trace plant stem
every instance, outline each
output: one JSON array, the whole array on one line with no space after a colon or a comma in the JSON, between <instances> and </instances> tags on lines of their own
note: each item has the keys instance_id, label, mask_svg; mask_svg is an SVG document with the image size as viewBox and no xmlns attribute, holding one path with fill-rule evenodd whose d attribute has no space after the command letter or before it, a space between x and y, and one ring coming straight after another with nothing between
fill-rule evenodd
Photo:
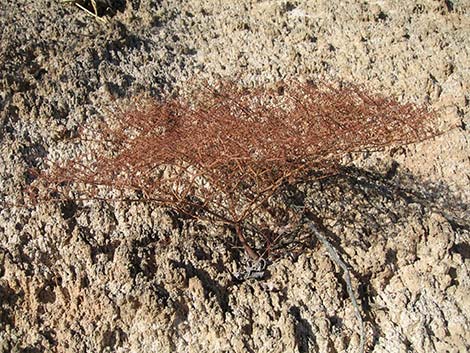
<instances>
[{"instance_id":1,"label":"plant stem","mask_svg":"<svg viewBox=\"0 0 470 353\"><path fill-rule=\"evenodd\" d=\"M351 280L350 273L347 265L340 257L337 251L327 239L322 235L326 233L326 229L320 220L310 212L307 213L308 218L312 220L309 224L309 227L311 230L322 243L326 248L331 259L343 270L348 294L355 310L355 315L359 323L360 335L360 343L359 352L364 353L365 345L365 331L364 322L361 315L360 309L355 296L352 285Z\"/></svg>"},{"instance_id":2,"label":"plant stem","mask_svg":"<svg viewBox=\"0 0 470 353\"><path fill-rule=\"evenodd\" d=\"M245 251L252 260L258 260L260 257L252 247L247 243L246 239L243 234L243 232L240 225L235 223L235 227L237 235Z\"/></svg>"}]
</instances>

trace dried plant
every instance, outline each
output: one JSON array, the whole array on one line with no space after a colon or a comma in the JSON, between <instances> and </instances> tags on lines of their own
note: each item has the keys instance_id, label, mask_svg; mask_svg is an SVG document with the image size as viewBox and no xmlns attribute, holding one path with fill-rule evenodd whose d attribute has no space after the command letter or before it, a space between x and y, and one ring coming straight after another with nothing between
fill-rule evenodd
<instances>
[{"instance_id":1,"label":"dried plant","mask_svg":"<svg viewBox=\"0 0 470 353\"><path fill-rule=\"evenodd\" d=\"M156 202L197 218L218 221L233 226L241 243L251 258L258 259L258 254L246 238L246 229L260 229L262 223L272 218L274 206L271 201L285 186L338 173L341 159L348 153L416 142L435 135L430 123L433 114L426 109L410 104L400 104L396 100L368 93L358 86L345 84L336 85L286 82L272 88L242 89L231 83L220 84L216 87L205 86L189 101L174 99L158 102L149 102L145 106L117 116L93 130L89 129L81 136L82 142L95 141L91 148L76 158L60 165L56 164L47 172L40 175L35 185L45 182L47 192L53 191L53 197L70 197L137 199Z\"/></svg>"},{"instance_id":2,"label":"dried plant","mask_svg":"<svg viewBox=\"0 0 470 353\"><path fill-rule=\"evenodd\" d=\"M86 147L78 157L63 163L54 163L48 171L41 173L31 188L35 197L43 200L77 198L156 202L198 219L221 222L234 228L247 254L257 262L246 270L245 276L256 278L263 275L265 262L246 234L261 233L266 223L281 225L289 210L276 204L277 197L291 185L329 176L340 172L341 161L348 153L374 150L421 141L437 134L432 125L434 113L411 104L401 104L393 99L367 93L361 87L344 84L334 85L287 82L278 85L274 88L242 89L231 83L220 84L216 87L205 86L189 99L174 99L158 102L148 102L144 106L113 117L93 129L84 129L79 141ZM318 217L307 210L304 214L310 221L309 228L325 246L331 258L344 271L344 278L357 318L361 337L359 351L365 351L365 327L353 289L348 267L327 239L327 231ZM284 234L281 226L272 239L266 238L265 252ZM296 222L287 217L291 226Z\"/></svg>"}]
</instances>

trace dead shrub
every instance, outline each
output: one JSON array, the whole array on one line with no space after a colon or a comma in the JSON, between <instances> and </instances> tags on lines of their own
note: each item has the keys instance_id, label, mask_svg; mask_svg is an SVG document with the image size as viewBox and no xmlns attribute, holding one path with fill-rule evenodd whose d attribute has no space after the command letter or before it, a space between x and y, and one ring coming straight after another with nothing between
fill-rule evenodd
<instances>
[{"instance_id":1,"label":"dead shrub","mask_svg":"<svg viewBox=\"0 0 470 353\"><path fill-rule=\"evenodd\" d=\"M431 124L433 113L426 109L412 104L400 104L394 99L368 93L361 87L349 84L338 85L286 82L277 84L274 88L243 89L230 82L211 87L207 84L190 100L174 99L157 102L148 102L145 106L114 117L94 130L88 129L81 136L82 141L91 140L96 142L78 158L54 165L39 177L34 186L45 185L46 194L40 194L38 198L105 198L156 202L196 218L222 222L235 228L241 243L252 258L257 258L258 254L248 243L244 230L260 229L263 222L274 217L275 212L272 200L285 186L338 173L341 159L348 153L413 143L428 138L436 133Z\"/></svg>"}]
</instances>

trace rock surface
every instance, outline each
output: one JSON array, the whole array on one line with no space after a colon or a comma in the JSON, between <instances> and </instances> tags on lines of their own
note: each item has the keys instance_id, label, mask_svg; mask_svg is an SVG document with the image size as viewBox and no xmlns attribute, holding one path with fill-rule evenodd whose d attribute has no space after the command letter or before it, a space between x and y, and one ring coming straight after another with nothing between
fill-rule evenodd
<instances>
[{"instance_id":1,"label":"rock surface","mask_svg":"<svg viewBox=\"0 0 470 353\"><path fill-rule=\"evenodd\" d=\"M351 269L353 282L366 323L368 352L465 352L470 350L470 221L470 137L468 133L470 90L470 4L466 1L289 1L180 1L132 0L115 2L116 9L106 9L106 1L101 2L106 23L101 23L76 7L51 0L0 0L0 137L0 201L15 202L31 167L44 167L45 160L72 157L78 148L69 142L81 126L145 96L159 97L187 88L194 77L213 81L223 78L237 79L243 85L267 84L288 78L348 80L404 101L427 103L437 110L445 134L415 146L352 157L350 173L309 187L304 202L320 214L331 233L331 240ZM88 202L84 204L43 204L33 207L0 206L0 352L356 352L359 345L358 324L340 271L313 237L311 249L301 254L287 254L269 265L269 275L263 280L236 281L232 275L243 265L231 232L218 226L197 224L153 205Z\"/></svg>"}]
</instances>

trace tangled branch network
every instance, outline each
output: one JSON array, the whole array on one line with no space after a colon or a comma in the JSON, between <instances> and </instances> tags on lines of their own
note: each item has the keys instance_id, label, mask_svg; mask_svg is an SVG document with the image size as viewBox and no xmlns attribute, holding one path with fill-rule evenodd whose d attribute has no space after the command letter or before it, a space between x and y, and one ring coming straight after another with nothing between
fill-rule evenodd
<instances>
[{"instance_id":1,"label":"tangled branch network","mask_svg":"<svg viewBox=\"0 0 470 353\"><path fill-rule=\"evenodd\" d=\"M421 141L437 134L431 124L434 113L425 108L410 104L402 104L391 98L368 93L361 87L349 84L303 83L293 81L279 83L270 88L243 89L232 83L220 83L215 86L204 85L190 100L176 99L148 102L109 119L93 129L85 129L80 138L84 146L83 154L72 160L54 163L49 170L42 173L33 185L38 198L57 197L96 198L117 197L130 200L134 197L164 205L195 218L221 222L234 227L245 250L254 259L259 256L246 238L247 230L260 229L263 222L276 222L272 199L287 186L332 175L338 173L342 158L348 153L374 150Z\"/></svg>"}]
</instances>

